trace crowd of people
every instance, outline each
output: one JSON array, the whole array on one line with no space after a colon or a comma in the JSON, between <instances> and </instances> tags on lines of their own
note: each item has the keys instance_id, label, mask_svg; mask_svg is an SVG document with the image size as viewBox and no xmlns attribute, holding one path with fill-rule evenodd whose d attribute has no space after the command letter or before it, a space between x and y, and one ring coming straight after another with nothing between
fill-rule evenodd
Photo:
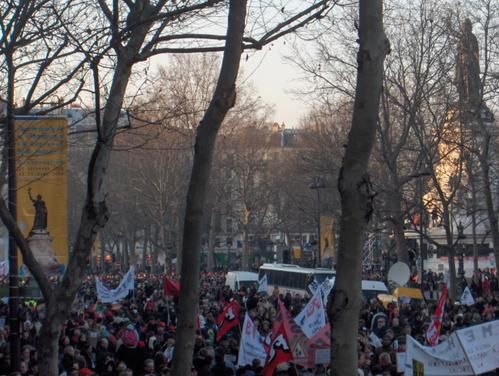
<instances>
[{"instance_id":1,"label":"crowd of people","mask_svg":"<svg viewBox=\"0 0 499 376\"><path fill-rule=\"evenodd\" d=\"M76 376L94 375L111 376L118 375L159 376L171 375L172 360L175 347L175 337L178 298L163 295L163 276L143 273L137 273L134 293L118 304L102 304L97 301L94 276L88 276L81 289L71 314L60 336L59 375ZM272 294L257 293L255 289L232 291L225 284L224 272L206 272L201 275L199 303L199 326L195 337L192 375L206 376L213 375L260 375L264 365L259 360L243 367L237 367L238 353L241 336L239 326L232 329L218 341L216 319L227 302L236 299L242 308L239 313L241 325L248 311L263 338L269 335L279 308L278 301L282 300L288 311L295 317L307 303L308 298L300 295L282 294L276 288ZM406 335L410 335L422 343L425 343L425 333L435 309L436 300L413 300L385 305L374 298L364 302L359 319L358 346L358 374L366 376L400 374L397 369L397 354L405 351ZM499 318L499 293L494 274L484 270L490 275L484 289L483 277L472 279L471 286L475 299L475 305L466 306L447 300L440 339L444 340L454 330ZM21 339L21 375L39 375L37 348L41 324L42 305L29 302L24 304L20 312L22 332ZM280 375L325 375L329 372L325 364L307 370L292 363L282 363L274 373ZM8 325L4 321L0 332L0 375L9 375ZM425 286L431 286L432 294L441 289L443 280L435 273L425 273ZM107 273L99 276L107 286L115 287L122 277L122 273ZM0 302L0 318L7 318L8 305Z\"/></svg>"}]
</instances>

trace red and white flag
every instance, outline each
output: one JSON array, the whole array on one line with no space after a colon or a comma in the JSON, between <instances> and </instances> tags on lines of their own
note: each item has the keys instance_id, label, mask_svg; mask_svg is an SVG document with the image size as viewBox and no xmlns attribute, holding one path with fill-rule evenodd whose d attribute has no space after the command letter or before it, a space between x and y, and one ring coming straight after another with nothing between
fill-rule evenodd
<instances>
[{"instance_id":1,"label":"red and white flag","mask_svg":"<svg viewBox=\"0 0 499 376\"><path fill-rule=\"evenodd\" d=\"M286 332L284 328L284 324L281 324L273 334L272 337L272 341L269 352L267 356L266 363L262 372L262 376L272 376L275 370L279 364L286 362L292 361L293 357Z\"/></svg>"},{"instance_id":2,"label":"red and white flag","mask_svg":"<svg viewBox=\"0 0 499 376\"><path fill-rule=\"evenodd\" d=\"M240 307L236 300L231 300L228 305L226 305L222 312L219 315L216 322L218 329L216 337L217 342L231 329L239 324L239 313Z\"/></svg>"},{"instance_id":3,"label":"red and white flag","mask_svg":"<svg viewBox=\"0 0 499 376\"><path fill-rule=\"evenodd\" d=\"M444 286L440 299L431 323L426 333L426 339L427 343L431 346L435 346L438 342L440 334L440 330L442 323L445 308L445 304L447 292L447 288Z\"/></svg>"}]
</instances>

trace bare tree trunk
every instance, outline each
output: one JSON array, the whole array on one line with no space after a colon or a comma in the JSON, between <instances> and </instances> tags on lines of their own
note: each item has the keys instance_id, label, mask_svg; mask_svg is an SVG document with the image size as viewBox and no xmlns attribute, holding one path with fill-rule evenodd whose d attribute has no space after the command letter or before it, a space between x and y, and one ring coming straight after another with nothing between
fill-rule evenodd
<instances>
[{"instance_id":1,"label":"bare tree trunk","mask_svg":"<svg viewBox=\"0 0 499 376\"><path fill-rule=\"evenodd\" d=\"M398 261L406 263L409 267L409 259L403 223L403 217L401 204L402 198L398 193L394 193L394 197L389 197L390 214L391 216L390 221L392 230L393 230L397 256Z\"/></svg>"},{"instance_id":2,"label":"bare tree trunk","mask_svg":"<svg viewBox=\"0 0 499 376\"><path fill-rule=\"evenodd\" d=\"M147 259L147 249L149 245L150 230L150 226L145 226L144 229L144 238L142 254L141 259L142 271L146 271Z\"/></svg>"},{"instance_id":3,"label":"bare tree trunk","mask_svg":"<svg viewBox=\"0 0 499 376\"><path fill-rule=\"evenodd\" d=\"M152 264L151 266L151 270L154 274L156 268L158 264L160 242L159 225L155 224L154 229L153 246L151 260Z\"/></svg>"},{"instance_id":4,"label":"bare tree trunk","mask_svg":"<svg viewBox=\"0 0 499 376\"><path fill-rule=\"evenodd\" d=\"M217 133L229 109L234 106L236 94L236 82L242 51L242 41L244 30L246 14L246 0L230 0L227 36L222 65L214 95L197 129L194 151L194 158L187 196L184 224L182 252L184 259L189 262L183 262L180 282L181 290L179 301L179 309L172 374L177 375L189 375L191 369L194 346L194 340L199 293L199 254L201 246L202 224Z\"/></svg>"},{"instance_id":5,"label":"bare tree trunk","mask_svg":"<svg viewBox=\"0 0 499 376\"><path fill-rule=\"evenodd\" d=\"M101 231L100 233L99 231L100 249L100 264L99 266L102 273L104 271L105 261L104 262L106 246L105 236L103 231Z\"/></svg>"},{"instance_id":6,"label":"bare tree trunk","mask_svg":"<svg viewBox=\"0 0 499 376\"><path fill-rule=\"evenodd\" d=\"M340 376L357 375L357 344L358 318L361 301L361 275L362 249L365 232L372 213L372 202L374 196L367 172L368 162L374 142L378 118L379 101L382 87L383 69L384 59L389 50L389 44L383 29L383 11L382 0L361 0L359 4L359 42L357 82L352 124L348 140L348 144L339 177L338 186L341 196L342 212L340 224L340 238L336 280L328 306L328 314L333 330L331 336L331 360L332 374Z\"/></svg>"},{"instance_id":7,"label":"bare tree trunk","mask_svg":"<svg viewBox=\"0 0 499 376\"><path fill-rule=\"evenodd\" d=\"M243 249L241 262L241 266L242 270L249 270L250 262L249 263L250 253L250 247L247 226L244 226L243 233Z\"/></svg>"},{"instance_id":8,"label":"bare tree trunk","mask_svg":"<svg viewBox=\"0 0 499 376\"><path fill-rule=\"evenodd\" d=\"M214 259L215 237L215 233L214 229L215 223L215 214L213 210L211 210L210 217L208 232L207 265L207 270L211 272L212 270L213 272L214 264Z\"/></svg>"},{"instance_id":9,"label":"bare tree trunk","mask_svg":"<svg viewBox=\"0 0 499 376\"><path fill-rule=\"evenodd\" d=\"M249 236L248 231L249 227L249 223L250 209L248 209L247 205L244 205L242 226L243 228L243 240L242 265L242 270L250 270L250 253Z\"/></svg>"},{"instance_id":10,"label":"bare tree trunk","mask_svg":"<svg viewBox=\"0 0 499 376\"><path fill-rule=\"evenodd\" d=\"M39 368L48 371L45 375L59 375L58 364L58 356L53 356L53 354L58 354L58 344L60 332L62 327L59 321L50 322L45 319L40 330L40 339L45 345L38 348L39 356ZM55 317L54 313L48 316Z\"/></svg>"},{"instance_id":11,"label":"bare tree trunk","mask_svg":"<svg viewBox=\"0 0 499 376\"><path fill-rule=\"evenodd\" d=\"M442 223L445 230L448 254L449 276L449 287L448 292L451 299L456 299L457 293L457 281L456 274L455 257L455 253L454 242L451 230L450 215L448 204L445 204L442 209Z\"/></svg>"},{"instance_id":12,"label":"bare tree trunk","mask_svg":"<svg viewBox=\"0 0 499 376\"><path fill-rule=\"evenodd\" d=\"M182 236L183 230L181 220L179 215L177 215L176 224L176 249L175 247L176 255L176 271L179 275L181 271L182 259L183 259L182 255L182 251L183 245Z\"/></svg>"}]
</instances>

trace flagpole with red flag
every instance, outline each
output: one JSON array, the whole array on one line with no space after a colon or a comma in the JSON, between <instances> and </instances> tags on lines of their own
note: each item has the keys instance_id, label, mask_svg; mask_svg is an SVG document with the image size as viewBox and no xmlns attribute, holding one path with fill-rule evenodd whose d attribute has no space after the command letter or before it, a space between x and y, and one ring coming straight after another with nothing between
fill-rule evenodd
<instances>
[{"instance_id":1,"label":"flagpole with red flag","mask_svg":"<svg viewBox=\"0 0 499 376\"><path fill-rule=\"evenodd\" d=\"M431 346L435 346L438 342L445 308L445 304L447 292L447 288L445 284L440 298L438 306L436 308L435 313L432 319L432 321L425 335L427 343Z\"/></svg>"},{"instance_id":2,"label":"flagpole with red flag","mask_svg":"<svg viewBox=\"0 0 499 376\"><path fill-rule=\"evenodd\" d=\"M234 327L239 324L239 313L240 307L236 300L232 299L224 308L217 318L216 323L218 328L216 336L216 343L228 332Z\"/></svg>"}]
</instances>

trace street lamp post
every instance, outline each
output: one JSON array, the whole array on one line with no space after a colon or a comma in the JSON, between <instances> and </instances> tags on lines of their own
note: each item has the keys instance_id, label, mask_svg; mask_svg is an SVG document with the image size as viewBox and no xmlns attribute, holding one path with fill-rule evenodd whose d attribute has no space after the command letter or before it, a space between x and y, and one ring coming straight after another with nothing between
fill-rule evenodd
<instances>
[{"instance_id":1,"label":"street lamp post","mask_svg":"<svg viewBox=\"0 0 499 376\"><path fill-rule=\"evenodd\" d=\"M320 221L321 215L320 204L320 189L325 188L325 183L322 177L318 177L314 178L314 180L309 184L309 188L316 190L317 194L317 232L318 236L317 243L317 257L314 257L314 267L318 266L316 265L317 259L320 267L321 265L321 226Z\"/></svg>"}]
</instances>

